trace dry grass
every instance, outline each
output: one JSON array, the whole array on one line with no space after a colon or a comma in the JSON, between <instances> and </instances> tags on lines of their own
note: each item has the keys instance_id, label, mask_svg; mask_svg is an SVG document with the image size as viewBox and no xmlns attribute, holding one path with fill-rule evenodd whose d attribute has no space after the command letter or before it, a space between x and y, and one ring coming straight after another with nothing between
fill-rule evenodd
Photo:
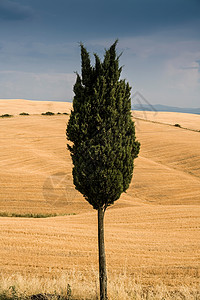
<instances>
[{"instance_id":1,"label":"dry grass","mask_svg":"<svg viewBox=\"0 0 200 300\"><path fill-rule=\"evenodd\" d=\"M0 217L0 268L3 274L4 290L16 280L22 283L15 283L23 292L27 286L27 293L46 291L51 291L51 286L59 291L69 283L75 296L95 299L96 291L98 262L97 249L97 214L74 188L71 172L72 165L69 153L66 148L66 138L65 133L68 116L62 115L49 116L31 115L26 117L17 115L23 111L33 114L49 111L60 112L67 111L64 106L66 103L55 103L54 111L47 103L15 101L11 109L10 102L4 102L3 111L0 100L0 113L12 113L15 117L0 120L1 129L0 148L1 157L0 166L0 212L7 214L77 214L43 219L15 218ZM129 189L106 213L106 247L109 281L110 299L199 299L194 296L199 287L199 273L200 241L199 237L200 219L200 144L199 133L185 130L164 124L160 124L136 120L137 138L141 143L141 153L135 164L134 176ZM180 117L174 122L174 112L171 121L169 113L167 122L185 124L188 114L176 114ZM197 123L194 115L194 128ZM173 297L172 290L177 292Z\"/></svg>"},{"instance_id":2,"label":"dry grass","mask_svg":"<svg viewBox=\"0 0 200 300\"><path fill-rule=\"evenodd\" d=\"M80 273L72 271L67 273L61 273L59 277L49 278L43 278L32 276L28 276L24 277L20 275L16 275L5 278L6 277L0 277L0 296L3 294L9 296L15 295L23 298L42 293L42 294L61 295L68 299L85 300L95 300L99 299L98 276L93 271L89 279L85 277ZM167 286L161 283L153 286L141 284L140 278L132 277L125 274L121 274L119 275L114 275L108 279L108 294L109 300L145 300L159 300L163 299L168 300L183 300L181 299L198 300L200 297L200 292L197 287L191 286L181 285L175 288Z\"/></svg>"}]
</instances>

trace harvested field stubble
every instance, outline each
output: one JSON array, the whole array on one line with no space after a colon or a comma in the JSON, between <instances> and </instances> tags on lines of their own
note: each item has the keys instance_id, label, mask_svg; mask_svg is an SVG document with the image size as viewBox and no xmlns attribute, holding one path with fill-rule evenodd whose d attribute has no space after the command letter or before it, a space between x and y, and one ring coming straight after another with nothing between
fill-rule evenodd
<instances>
[{"instance_id":1,"label":"harvested field stubble","mask_svg":"<svg viewBox=\"0 0 200 300\"><path fill-rule=\"evenodd\" d=\"M190 285L199 283L199 220L200 210L197 206L156 206L142 205L144 206L113 209L108 210L106 214L106 248L108 268L110 272L123 273L125 268L127 275L140 275L144 283L150 284L162 282L175 285L186 284ZM39 274L43 276L56 275L63 271L78 270L86 275L90 274L92 268L97 268L97 218L95 213L84 213L79 215L40 219L0 218L1 266L3 273L9 275L16 271L24 275L29 274Z\"/></svg>"},{"instance_id":2,"label":"harvested field stubble","mask_svg":"<svg viewBox=\"0 0 200 300\"><path fill-rule=\"evenodd\" d=\"M30 117L17 116L0 120L1 129L0 148L1 157L0 166L0 213L5 216L0 218L0 267L2 274L1 289L6 289L13 284L23 292L28 281L27 293L53 292L53 287L59 292L66 283L70 284L74 297L82 299L81 290L88 299L96 299L98 259L97 250L97 214L74 188L71 172L72 168L71 158L67 149L65 132L68 115L55 115L49 118L39 115L31 115L32 112L42 113L31 102L33 111L27 109L31 106L25 106L23 101L23 110L30 113ZM135 295L140 299L198 299L199 277L200 238L199 234L200 224L200 141L198 132L184 130L173 126L136 120L137 137L141 144L140 156L136 161L133 179L129 189L106 213L105 222L106 249L108 269L110 299L134 299ZM26 214L75 214L42 219L5 217L7 215ZM48 106L43 103L41 107L42 111L64 111L63 105ZM188 122L192 125L192 119L188 120L184 114L180 114L175 123L173 113L171 124ZM18 110L12 111L5 106L5 110L14 115L22 111L22 105L18 102Z\"/></svg>"}]
</instances>

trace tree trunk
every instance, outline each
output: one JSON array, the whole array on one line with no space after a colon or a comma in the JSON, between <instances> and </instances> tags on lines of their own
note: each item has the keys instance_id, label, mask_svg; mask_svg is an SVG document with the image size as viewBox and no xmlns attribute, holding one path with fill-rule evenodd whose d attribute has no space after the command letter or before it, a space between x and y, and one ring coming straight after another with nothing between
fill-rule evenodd
<instances>
[{"instance_id":1,"label":"tree trunk","mask_svg":"<svg viewBox=\"0 0 200 300\"><path fill-rule=\"evenodd\" d=\"M98 239L99 257L99 272L100 290L100 300L107 300L107 281L106 262L105 252L104 237L104 216L105 212L103 208L99 208L98 211Z\"/></svg>"}]
</instances>

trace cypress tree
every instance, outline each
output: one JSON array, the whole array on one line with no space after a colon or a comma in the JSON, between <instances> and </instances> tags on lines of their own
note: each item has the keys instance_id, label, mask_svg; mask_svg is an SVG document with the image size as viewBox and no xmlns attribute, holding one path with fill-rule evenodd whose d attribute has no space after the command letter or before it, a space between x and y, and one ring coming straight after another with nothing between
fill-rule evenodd
<instances>
[{"instance_id":1,"label":"cypress tree","mask_svg":"<svg viewBox=\"0 0 200 300\"><path fill-rule=\"evenodd\" d=\"M98 231L99 265L100 295L101 300L107 299L107 279L104 240L104 215L107 207L113 204L128 188L132 178L134 165L134 159L138 156L140 144L135 137L135 127L131 117L131 87L125 81L120 79L122 69L119 65L119 57L116 53L117 41L106 51L102 62L96 53L94 54L95 60L94 66L91 66L90 56L85 47L81 43L81 77L78 73L74 87L74 92L73 107L68 124L66 133L68 140L73 143L67 147L70 151L73 163L73 179L75 187L98 212Z\"/></svg>"}]
</instances>

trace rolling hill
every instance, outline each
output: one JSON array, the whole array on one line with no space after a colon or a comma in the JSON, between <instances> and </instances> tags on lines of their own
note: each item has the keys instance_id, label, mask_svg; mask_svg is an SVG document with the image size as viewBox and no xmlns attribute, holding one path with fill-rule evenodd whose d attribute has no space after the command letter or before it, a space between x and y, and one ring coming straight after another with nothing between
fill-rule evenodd
<instances>
[{"instance_id":1,"label":"rolling hill","mask_svg":"<svg viewBox=\"0 0 200 300\"><path fill-rule=\"evenodd\" d=\"M69 116L64 115L42 116L41 112L49 111L60 112L70 112L71 103L55 102L49 107L49 103L23 100L0 100L0 114L7 113L14 114L12 118L0 118L1 135L0 151L1 155L0 166L0 212L25 214L30 213L41 213L74 214L43 219L15 218L4 217L0 218L0 245L1 249L0 268L4 274L35 274L50 277L72 270L76 272L80 271L85 276L91 276L91 270L97 268L97 214L74 188L73 184L71 159L67 149L65 131ZM200 244L199 239L200 217L200 133L192 130L199 129L199 116L176 113L157 113L155 120L150 111L144 116L142 111L135 117L137 138L141 143L141 152L135 163L135 168L132 182L127 192L106 213L106 246L109 274L125 272L131 279L138 275L145 284L155 284L162 282L171 285L190 284L196 286L199 282L199 266ZM30 113L30 116L18 116L21 111ZM171 126L179 122L185 129Z\"/></svg>"}]
</instances>

